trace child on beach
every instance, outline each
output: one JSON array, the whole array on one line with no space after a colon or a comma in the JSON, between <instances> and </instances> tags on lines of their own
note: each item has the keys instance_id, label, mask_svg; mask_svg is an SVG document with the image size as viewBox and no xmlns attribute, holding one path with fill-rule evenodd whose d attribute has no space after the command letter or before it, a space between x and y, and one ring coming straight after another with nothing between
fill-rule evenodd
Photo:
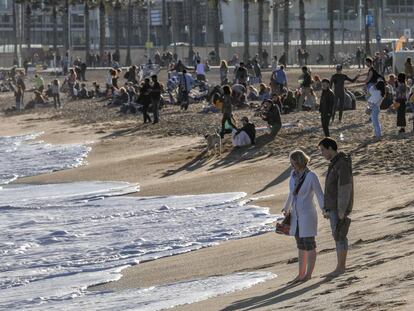
<instances>
[{"instance_id":1,"label":"child on beach","mask_svg":"<svg viewBox=\"0 0 414 311\"><path fill-rule=\"evenodd\" d=\"M54 79L51 86L52 95L54 103L54 105L55 109L60 108L61 108L60 95L60 90L59 81L56 79Z\"/></svg>"}]
</instances>

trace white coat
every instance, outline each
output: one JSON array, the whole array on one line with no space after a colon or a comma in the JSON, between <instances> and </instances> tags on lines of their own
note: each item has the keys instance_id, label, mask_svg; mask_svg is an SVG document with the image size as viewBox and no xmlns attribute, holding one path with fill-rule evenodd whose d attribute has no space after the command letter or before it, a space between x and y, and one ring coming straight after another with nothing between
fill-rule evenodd
<instances>
[{"instance_id":1,"label":"white coat","mask_svg":"<svg viewBox=\"0 0 414 311\"><path fill-rule=\"evenodd\" d=\"M296 205L294 202L294 197L295 183L293 173L291 175L289 184L290 192L284 208L285 212L290 210L291 214L291 223L289 235L295 236L298 223L299 225L299 237L313 237L317 235L318 219L314 201L314 195L316 195L320 209L323 211L324 197L318 177L314 172L310 171L309 170L297 196Z\"/></svg>"}]
</instances>

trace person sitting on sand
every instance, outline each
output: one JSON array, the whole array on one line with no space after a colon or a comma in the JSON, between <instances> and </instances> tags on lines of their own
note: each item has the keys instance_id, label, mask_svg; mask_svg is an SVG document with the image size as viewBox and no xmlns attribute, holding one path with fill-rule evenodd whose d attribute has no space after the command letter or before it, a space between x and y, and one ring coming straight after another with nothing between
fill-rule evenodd
<instances>
[{"instance_id":1,"label":"person sitting on sand","mask_svg":"<svg viewBox=\"0 0 414 311\"><path fill-rule=\"evenodd\" d=\"M86 85L85 83L81 83L79 92L78 93L77 98L80 99L88 99L92 98L92 97L89 91L87 90Z\"/></svg>"},{"instance_id":2,"label":"person sitting on sand","mask_svg":"<svg viewBox=\"0 0 414 311\"><path fill-rule=\"evenodd\" d=\"M296 107L297 104L296 99L294 96L294 95L293 91L289 90L288 91L286 96L283 100L283 113L288 113L293 112Z\"/></svg>"},{"instance_id":3,"label":"person sitting on sand","mask_svg":"<svg viewBox=\"0 0 414 311\"><path fill-rule=\"evenodd\" d=\"M247 88L249 88L249 93L247 97L247 100L254 101L260 100L259 99L258 91L255 87L251 85Z\"/></svg>"},{"instance_id":4,"label":"person sitting on sand","mask_svg":"<svg viewBox=\"0 0 414 311\"><path fill-rule=\"evenodd\" d=\"M246 116L241 118L241 121L243 125L240 129L237 129L233 128L232 133L232 142L233 146L238 147L254 144L255 144L256 131L255 126L253 123L249 122L248 116L247 118Z\"/></svg>"},{"instance_id":5,"label":"person sitting on sand","mask_svg":"<svg viewBox=\"0 0 414 311\"><path fill-rule=\"evenodd\" d=\"M309 93L303 105L303 110L306 111L315 111L316 109L317 102L317 98L313 88L310 88Z\"/></svg>"},{"instance_id":6,"label":"person sitting on sand","mask_svg":"<svg viewBox=\"0 0 414 311\"><path fill-rule=\"evenodd\" d=\"M271 131L270 135L275 138L277 134L280 130L282 126L280 109L278 105L269 100L263 103L263 106L261 115L263 120L268 122L269 128L270 126Z\"/></svg>"},{"instance_id":7,"label":"person sitting on sand","mask_svg":"<svg viewBox=\"0 0 414 311\"><path fill-rule=\"evenodd\" d=\"M101 90L100 85L95 81L94 80L93 85L94 96L98 98L105 97L106 97L106 92Z\"/></svg>"},{"instance_id":8,"label":"person sitting on sand","mask_svg":"<svg viewBox=\"0 0 414 311\"><path fill-rule=\"evenodd\" d=\"M247 90L245 86L241 84L234 84L231 88L232 92L232 96L234 100L234 104L239 107L243 105L245 102L246 98L245 94L247 93Z\"/></svg>"},{"instance_id":9,"label":"person sitting on sand","mask_svg":"<svg viewBox=\"0 0 414 311\"><path fill-rule=\"evenodd\" d=\"M318 177L315 173L308 168L308 164L310 160L309 156L300 150L294 150L289 157L293 170L290 177L289 186L290 191L282 213L286 216L290 215L290 230L289 235L295 236L298 252L299 269L298 276L291 282L294 283L304 282L311 279L316 261L316 243L315 238L317 234L318 221L318 217L314 202L314 196L316 195L319 206L325 216L324 203L324 197Z\"/></svg>"},{"instance_id":10,"label":"person sitting on sand","mask_svg":"<svg viewBox=\"0 0 414 311\"><path fill-rule=\"evenodd\" d=\"M44 88L44 81L42 77L40 75L36 74L35 73L34 82L35 86L35 90L38 90L39 92L43 92Z\"/></svg>"},{"instance_id":11,"label":"person sitting on sand","mask_svg":"<svg viewBox=\"0 0 414 311\"><path fill-rule=\"evenodd\" d=\"M259 100L263 102L264 101L270 99L270 88L268 87L263 83L261 83L259 87Z\"/></svg>"}]
</instances>

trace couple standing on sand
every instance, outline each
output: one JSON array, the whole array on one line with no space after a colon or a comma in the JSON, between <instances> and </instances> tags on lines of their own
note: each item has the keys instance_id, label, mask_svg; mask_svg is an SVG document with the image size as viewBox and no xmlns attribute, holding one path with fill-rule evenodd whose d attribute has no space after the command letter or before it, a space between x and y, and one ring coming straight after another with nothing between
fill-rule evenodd
<instances>
[{"instance_id":1,"label":"couple standing on sand","mask_svg":"<svg viewBox=\"0 0 414 311\"><path fill-rule=\"evenodd\" d=\"M323 194L317 175L307 167L310 159L302 150L293 151L290 155L290 161L293 168L289 184L290 192L286 204L282 211L286 217L290 213L290 235L295 237L298 249L299 273L292 283L308 281L312 276L316 260L316 246L315 237L317 233L318 220L317 211L313 200L315 195L325 218L329 218L333 236L336 243L337 261L337 268L327 276L334 277L345 272L348 247L347 235L350 223L348 216L352 212L353 202L353 182L351 158L343 152L338 152L338 147L336 141L328 137L320 141L318 146L325 159L330 161L325 183L325 190Z\"/></svg>"}]
</instances>

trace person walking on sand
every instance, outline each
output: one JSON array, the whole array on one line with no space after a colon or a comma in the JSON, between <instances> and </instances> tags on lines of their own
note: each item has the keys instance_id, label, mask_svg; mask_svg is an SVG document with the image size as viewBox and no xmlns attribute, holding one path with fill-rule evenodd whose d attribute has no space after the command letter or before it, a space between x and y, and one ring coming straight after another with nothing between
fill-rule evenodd
<instances>
[{"instance_id":1,"label":"person walking on sand","mask_svg":"<svg viewBox=\"0 0 414 311\"><path fill-rule=\"evenodd\" d=\"M354 194L354 189L351 157L342 152L338 152L338 145L334 139L328 137L321 140L318 145L323 156L326 160L330 161L330 163L325 181L324 202L324 208L329 218L333 237L336 243L337 263L337 268L331 273L327 275L330 277L335 277L345 272L348 249L348 242L347 235L351 221L348 217L353 208Z\"/></svg>"},{"instance_id":2,"label":"person walking on sand","mask_svg":"<svg viewBox=\"0 0 414 311\"><path fill-rule=\"evenodd\" d=\"M52 98L53 96L54 105L55 109L60 108L61 108L60 95L60 86L59 81L58 79L54 79L52 83L51 89L52 91Z\"/></svg>"},{"instance_id":3,"label":"person walking on sand","mask_svg":"<svg viewBox=\"0 0 414 311\"><path fill-rule=\"evenodd\" d=\"M300 80L301 91L301 95L298 100L298 111L301 111L306 98L309 94L312 82L311 74L310 73L307 66L303 66L302 69L302 77Z\"/></svg>"},{"instance_id":4,"label":"person walking on sand","mask_svg":"<svg viewBox=\"0 0 414 311\"><path fill-rule=\"evenodd\" d=\"M406 122L406 108L407 94L408 90L406 82L406 76L404 73L400 73L397 77L397 85L395 99L396 101L399 105L397 111L397 127L400 127L399 133L403 133L405 132Z\"/></svg>"},{"instance_id":5,"label":"person walking on sand","mask_svg":"<svg viewBox=\"0 0 414 311\"><path fill-rule=\"evenodd\" d=\"M291 219L289 235L295 236L298 250L299 268L298 276L291 283L304 282L311 279L316 260L316 247L315 236L317 235L318 217L314 202L314 196L316 195L318 202L320 208L325 216L324 203L324 197L318 177L313 171L309 170L308 165L310 158L302 150L296 150L291 153L289 157L293 170L290 177L289 186L290 191L288 198L282 211L284 215L290 214Z\"/></svg>"},{"instance_id":6,"label":"person walking on sand","mask_svg":"<svg viewBox=\"0 0 414 311\"><path fill-rule=\"evenodd\" d=\"M226 85L223 88L223 94L222 115L223 113L221 125L221 130L220 134L221 138L224 138L224 135L226 130L225 125L226 127L226 121L233 129L238 128L233 124L232 119L232 108L233 98L231 95L231 90L230 86Z\"/></svg>"},{"instance_id":7,"label":"person walking on sand","mask_svg":"<svg viewBox=\"0 0 414 311\"><path fill-rule=\"evenodd\" d=\"M151 89L150 80L149 78L145 78L144 82L140 89L140 95L139 100L142 105L143 120L144 124L146 123L150 123L152 122L150 117L148 113L148 110L151 103Z\"/></svg>"},{"instance_id":8,"label":"person walking on sand","mask_svg":"<svg viewBox=\"0 0 414 311\"><path fill-rule=\"evenodd\" d=\"M322 82L322 92L321 96L320 101L319 111L321 115L321 121L323 130L325 137L329 137L330 136L329 127L329 123L333 113L334 112L335 96L333 92L330 88L330 81L327 79L323 79Z\"/></svg>"},{"instance_id":9,"label":"person walking on sand","mask_svg":"<svg viewBox=\"0 0 414 311\"><path fill-rule=\"evenodd\" d=\"M330 83L331 81L331 89L334 85L335 103L334 108L332 116L332 123L334 120L337 109L339 112L339 123L341 123L345 104L345 86L344 88L345 81L348 81L353 83L357 80L359 76L358 75L353 79L352 79L345 74L342 73L342 69L343 69L341 64L336 65L336 74L334 74L331 78Z\"/></svg>"},{"instance_id":10,"label":"person walking on sand","mask_svg":"<svg viewBox=\"0 0 414 311\"><path fill-rule=\"evenodd\" d=\"M159 122L159 109L161 97L162 88L160 82L159 84L157 75L152 75L151 77L153 84L152 82L151 93L151 98L153 113L153 124L155 124Z\"/></svg>"}]
</instances>

